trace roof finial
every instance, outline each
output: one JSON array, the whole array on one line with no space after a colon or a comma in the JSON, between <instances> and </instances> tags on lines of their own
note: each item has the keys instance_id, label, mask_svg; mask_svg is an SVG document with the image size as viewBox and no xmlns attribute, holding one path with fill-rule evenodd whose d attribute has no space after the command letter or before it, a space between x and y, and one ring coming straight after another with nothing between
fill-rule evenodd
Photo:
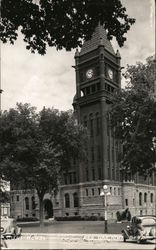
<instances>
[{"instance_id":1,"label":"roof finial","mask_svg":"<svg viewBox=\"0 0 156 250\"><path fill-rule=\"evenodd\" d=\"M120 56L119 50L117 50L116 55L117 57L121 59L121 54Z\"/></svg>"},{"instance_id":2,"label":"roof finial","mask_svg":"<svg viewBox=\"0 0 156 250\"><path fill-rule=\"evenodd\" d=\"M78 47L77 49L76 47L75 57L78 57L79 55Z\"/></svg>"}]
</instances>

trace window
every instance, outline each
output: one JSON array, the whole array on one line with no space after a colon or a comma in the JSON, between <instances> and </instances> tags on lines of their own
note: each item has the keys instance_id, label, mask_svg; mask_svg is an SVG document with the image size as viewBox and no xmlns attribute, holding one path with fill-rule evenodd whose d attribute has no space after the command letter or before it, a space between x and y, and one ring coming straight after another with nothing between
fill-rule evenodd
<instances>
[{"instance_id":1,"label":"window","mask_svg":"<svg viewBox=\"0 0 156 250\"><path fill-rule=\"evenodd\" d=\"M36 206L35 203L35 197L33 195L31 199L32 201L32 209L34 210Z\"/></svg>"},{"instance_id":2,"label":"window","mask_svg":"<svg viewBox=\"0 0 156 250\"><path fill-rule=\"evenodd\" d=\"M27 197L25 197L25 209L28 210L29 210L29 198Z\"/></svg>"},{"instance_id":3,"label":"window","mask_svg":"<svg viewBox=\"0 0 156 250\"><path fill-rule=\"evenodd\" d=\"M93 136L93 119L91 117L90 122L90 134L92 138Z\"/></svg>"},{"instance_id":4,"label":"window","mask_svg":"<svg viewBox=\"0 0 156 250\"><path fill-rule=\"evenodd\" d=\"M150 202L153 203L153 193L151 193L150 196Z\"/></svg>"},{"instance_id":5,"label":"window","mask_svg":"<svg viewBox=\"0 0 156 250\"><path fill-rule=\"evenodd\" d=\"M128 206L128 199L125 199L125 205Z\"/></svg>"},{"instance_id":6,"label":"window","mask_svg":"<svg viewBox=\"0 0 156 250\"><path fill-rule=\"evenodd\" d=\"M97 147L97 160L100 161L101 159L101 152L99 144Z\"/></svg>"},{"instance_id":7,"label":"window","mask_svg":"<svg viewBox=\"0 0 156 250\"><path fill-rule=\"evenodd\" d=\"M112 162L114 162L114 147L112 147Z\"/></svg>"},{"instance_id":8,"label":"window","mask_svg":"<svg viewBox=\"0 0 156 250\"><path fill-rule=\"evenodd\" d=\"M91 86L91 92L94 93L96 91L95 84Z\"/></svg>"},{"instance_id":9,"label":"window","mask_svg":"<svg viewBox=\"0 0 156 250\"><path fill-rule=\"evenodd\" d=\"M116 146L116 162L120 161L119 160L118 148Z\"/></svg>"},{"instance_id":10,"label":"window","mask_svg":"<svg viewBox=\"0 0 156 250\"><path fill-rule=\"evenodd\" d=\"M92 196L94 196L94 189L92 189Z\"/></svg>"},{"instance_id":11,"label":"window","mask_svg":"<svg viewBox=\"0 0 156 250\"><path fill-rule=\"evenodd\" d=\"M102 178L102 170L100 166L98 169L98 179L101 180Z\"/></svg>"},{"instance_id":12,"label":"window","mask_svg":"<svg viewBox=\"0 0 156 250\"><path fill-rule=\"evenodd\" d=\"M110 155L109 146L107 146L107 156L109 162L110 160Z\"/></svg>"},{"instance_id":13,"label":"window","mask_svg":"<svg viewBox=\"0 0 156 250\"><path fill-rule=\"evenodd\" d=\"M86 181L89 181L89 175L88 168L86 168Z\"/></svg>"},{"instance_id":14,"label":"window","mask_svg":"<svg viewBox=\"0 0 156 250\"><path fill-rule=\"evenodd\" d=\"M88 128L87 127L87 116L85 116L84 119L84 127Z\"/></svg>"},{"instance_id":15,"label":"window","mask_svg":"<svg viewBox=\"0 0 156 250\"><path fill-rule=\"evenodd\" d=\"M90 87L87 87L86 90L86 94L89 95L90 93Z\"/></svg>"},{"instance_id":16,"label":"window","mask_svg":"<svg viewBox=\"0 0 156 250\"><path fill-rule=\"evenodd\" d=\"M11 197L12 203L14 201L14 197L13 196Z\"/></svg>"},{"instance_id":17,"label":"window","mask_svg":"<svg viewBox=\"0 0 156 250\"><path fill-rule=\"evenodd\" d=\"M79 202L78 199L78 194L76 193L73 194L74 203L74 207L78 207Z\"/></svg>"},{"instance_id":18,"label":"window","mask_svg":"<svg viewBox=\"0 0 156 250\"><path fill-rule=\"evenodd\" d=\"M69 184L72 184L72 173L69 173Z\"/></svg>"},{"instance_id":19,"label":"window","mask_svg":"<svg viewBox=\"0 0 156 250\"><path fill-rule=\"evenodd\" d=\"M109 128L109 115L107 115L107 134L109 137L109 131L110 133Z\"/></svg>"},{"instance_id":20,"label":"window","mask_svg":"<svg viewBox=\"0 0 156 250\"><path fill-rule=\"evenodd\" d=\"M115 170L113 165L112 168L112 180L115 180Z\"/></svg>"},{"instance_id":21,"label":"window","mask_svg":"<svg viewBox=\"0 0 156 250\"><path fill-rule=\"evenodd\" d=\"M116 195L116 188L114 188L114 195Z\"/></svg>"},{"instance_id":22,"label":"window","mask_svg":"<svg viewBox=\"0 0 156 250\"><path fill-rule=\"evenodd\" d=\"M77 181L76 177L76 173L74 171L73 174L73 180L75 184Z\"/></svg>"},{"instance_id":23,"label":"window","mask_svg":"<svg viewBox=\"0 0 156 250\"><path fill-rule=\"evenodd\" d=\"M19 201L19 195L17 195L16 198L17 201Z\"/></svg>"},{"instance_id":24,"label":"window","mask_svg":"<svg viewBox=\"0 0 156 250\"><path fill-rule=\"evenodd\" d=\"M86 196L88 196L88 189L86 189Z\"/></svg>"},{"instance_id":25,"label":"window","mask_svg":"<svg viewBox=\"0 0 156 250\"><path fill-rule=\"evenodd\" d=\"M96 169L92 168L92 180L95 180L95 170Z\"/></svg>"},{"instance_id":26,"label":"window","mask_svg":"<svg viewBox=\"0 0 156 250\"><path fill-rule=\"evenodd\" d=\"M77 157L73 156L73 165L76 165L76 158Z\"/></svg>"},{"instance_id":27,"label":"window","mask_svg":"<svg viewBox=\"0 0 156 250\"><path fill-rule=\"evenodd\" d=\"M64 174L64 182L66 186L68 183L67 178L67 174Z\"/></svg>"},{"instance_id":28,"label":"window","mask_svg":"<svg viewBox=\"0 0 156 250\"><path fill-rule=\"evenodd\" d=\"M97 91L101 90L100 89L100 83L97 83Z\"/></svg>"},{"instance_id":29,"label":"window","mask_svg":"<svg viewBox=\"0 0 156 250\"><path fill-rule=\"evenodd\" d=\"M99 135L100 131L100 118L98 112L96 115L96 135Z\"/></svg>"},{"instance_id":30,"label":"window","mask_svg":"<svg viewBox=\"0 0 156 250\"><path fill-rule=\"evenodd\" d=\"M91 159L93 163L94 161L94 148L92 146L91 151Z\"/></svg>"},{"instance_id":31,"label":"window","mask_svg":"<svg viewBox=\"0 0 156 250\"><path fill-rule=\"evenodd\" d=\"M98 187L98 195L100 195L101 191L100 187L99 189Z\"/></svg>"},{"instance_id":32,"label":"window","mask_svg":"<svg viewBox=\"0 0 156 250\"><path fill-rule=\"evenodd\" d=\"M110 187L110 193L112 196L112 187Z\"/></svg>"},{"instance_id":33,"label":"window","mask_svg":"<svg viewBox=\"0 0 156 250\"><path fill-rule=\"evenodd\" d=\"M65 206L66 208L70 208L70 197L68 193L66 194L65 195Z\"/></svg>"},{"instance_id":34,"label":"window","mask_svg":"<svg viewBox=\"0 0 156 250\"><path fill-rule=\"evenodd\" d=\"M148 202L147 201L147 193L144 193L144 203Z\"/></svg>"},{"instance_id":35,"label":"window","mask_svg":"<svg viewBox=\"0 0 156 250\"><path fill-rule=\"evenodd\" d=\"M142 203L142 193L140 191L139 196L139 204L141 207Z\"/></svg>"}]
</instances>

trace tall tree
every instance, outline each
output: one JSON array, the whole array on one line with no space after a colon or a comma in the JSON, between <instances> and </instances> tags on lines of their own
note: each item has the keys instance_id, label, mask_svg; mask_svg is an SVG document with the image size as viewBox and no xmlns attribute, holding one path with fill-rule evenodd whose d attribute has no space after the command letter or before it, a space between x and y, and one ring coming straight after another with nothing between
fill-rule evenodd
<instances>
[{"instance_id":1,"label":"tall tree","mask_svg":"<svg viewBox=\"0 0 156 250\"><path fill-rule=\"evenodd\" d=\"M153 58L151 57L147 59L146 63L137 63L136 65L128 66L125 75L128 84L127 87L116 94L113 99L113 103L111 112L112 118L112 126L114 127L116 136L121 140L123 146L123 150L121 156L121 166L123 170L134 173L138 172L143 175L147 175L152 172L155 166L156 158L156 102L153 98L154 74L154 67Z\"/></svg>"},{"instance_id":2,"label":"tall tree","mask_svg":"<svg viewBox=\"0 0 156 250\"><path fill-rule=\"evenodd\" d=\"M104 24L105 28L108 32L108 37L110 40L114 36L121 47L126 39L124 35L125 35L135 21L135 19L128 17L125 6L123 7L120 0L113 0L109 1L105 0L84 0L80 1L70 0L20 0L16 1L12 0L2 0L1 7L1 14L2 22L0 26L1 28L1 39L4 43L9 41L12 45L17 38L19 29L24 36L24 40L27 44L26 48L31 50L32 53L36 51L42 55L46 53L46 46L54 46L58 49L65 48L67 51L82 45L82 39L89 39L95 28L99 22L103 25Z\"/></svg>"},{"instance_id":3,"label":"tall tree","mask_svg":"<svg viewBox=\"0 0 156 250\"><path fill-rule=\"evenodd\" d=\"M3 112L0 118L0 171L1 175L0 177L11 182L16 188L23 189L31 188L36 189L39 198L40 210L40 221L43 222L43 200L45 193L51 190L56 191L60 175L64 170L68 170L71 164L71 160L73 155L78 158L83 155L83 151L86 134L83 128L75 123L72 112L60 112L54 109L47 109L43 108L42 112L37 113L34 107L27 104L17 104L16 109L12 109Z\"/></svg>"}]
</instances>

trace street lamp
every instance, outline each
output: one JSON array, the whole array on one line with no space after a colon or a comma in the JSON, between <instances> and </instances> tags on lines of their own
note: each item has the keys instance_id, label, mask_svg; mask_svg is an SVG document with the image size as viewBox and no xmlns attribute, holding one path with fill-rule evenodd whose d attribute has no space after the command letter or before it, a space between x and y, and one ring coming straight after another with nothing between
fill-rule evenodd
<instances>
[{"instance_id":1,"label":"street lamp","mask_svg":"<svg viewBox=\"0 0 156 250\"><path fill-rule=\"evenodd\" d=\"M104 185L103 188L100 193L100 196L104 196L104 216L105 228L104 232L105 230L105 233L108 233L107 218L107 196L110 195L110 192L108 192L108 188L107 185Z\"/></svg>"}]
</instances>

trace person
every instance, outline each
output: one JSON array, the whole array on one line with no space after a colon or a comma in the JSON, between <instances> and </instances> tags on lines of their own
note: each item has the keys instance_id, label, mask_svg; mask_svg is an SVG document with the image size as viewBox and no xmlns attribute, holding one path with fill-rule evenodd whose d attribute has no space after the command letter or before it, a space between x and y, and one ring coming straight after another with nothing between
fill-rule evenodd
<instances>
[{"instance_id":1,"label":"person","mask_svg":"<svg viewBox=\"0 0 156 250\"><path fill-rule=\"evenodd\" d=\"M141 222L141 219L137 218L135 222L134 233L135 236L142 236L143 234L143 230L144 230L141 224L142 220Z\"/></svg>"}]
</instances>

